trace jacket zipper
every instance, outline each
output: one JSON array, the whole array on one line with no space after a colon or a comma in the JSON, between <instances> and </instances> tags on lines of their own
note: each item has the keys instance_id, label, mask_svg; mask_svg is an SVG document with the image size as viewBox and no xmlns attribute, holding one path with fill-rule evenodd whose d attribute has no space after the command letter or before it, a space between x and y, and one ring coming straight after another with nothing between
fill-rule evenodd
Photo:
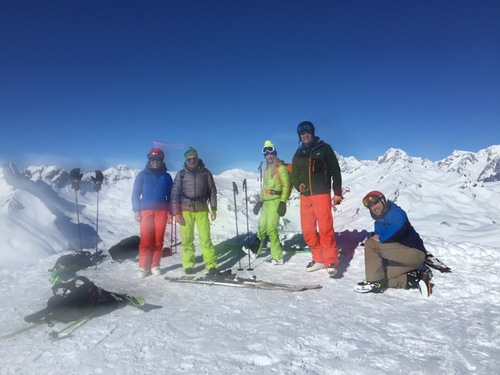
<instances>
[{"instance_id":1,"label":"jacket zipper","mask_svg":"<svg viewBox=\"0 0 500 375\"><path fill-rule=\"evenodd\" d=\"M312 174L311 170L312 166L312 156L313 152L321 146L320 146L312 149L309 156L309 165L308 169L309 187L310 195L313 195L312 184Z\"/></svg>"}]
</instances>

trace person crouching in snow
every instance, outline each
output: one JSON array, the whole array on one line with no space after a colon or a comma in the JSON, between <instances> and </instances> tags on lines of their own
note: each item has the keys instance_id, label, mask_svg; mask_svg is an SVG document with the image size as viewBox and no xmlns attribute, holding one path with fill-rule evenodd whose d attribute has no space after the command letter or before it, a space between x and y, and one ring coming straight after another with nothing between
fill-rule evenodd
<instances>
[{"instance_id":1,"label":"person crouching in snow","mask_svg":"<svg viewBox=\"0 0 500 375\"><path fill-rule=\"evenodd\" d=\"M182 249L181 262L186 274L193 274L195 263L194 228L196 224L205 266L211 276L219 273L217 266L217 255L210 236L209 208L208 203L210 204L210 217L212 221L216 219L217 201L217 190L212 173L204 166L195 149L189 147L184 154L185 161L183 169L177 173L172 190L172 211L176 221L181 225L180 230L182 242Z\"/></svg>"},{"instance_id":2,"label":"person crouching in snow","mask_svg":"<svg viewBox=\"0 0 500 375\"><path fill-rule=\"evenodd\" d=\"M259 219L257 237L253 244L249 247L243 246L243 251L250 255L259 253L266 236L269 236L271 257L268 262L278 265L283 264L283 255L278 233L278 226L280 217L284 216L286 212L286 202L290 195L291 191L290 187L289 172L283 162L278 159L276 149L274 145L271 141L267 140L264 145L262 152L266 160L266 164L264 174L262 188L259 201L253 209L253 213L257 215L262 207L262 212Z\"/></svg>"},{"instance_id":3,"label":"person crouching in snow","mask_svg":"<svg viewBox=\"0 0 500 375\"><path fill-rule=\"evenodd\" d=\"M423 295L429 296L431 292L430 280L433 274L424 263L426 255L426 249L420 236L410 223L405 211L391 201L386 200L385 196L379 191L371 191L363 199L363 203L370 211L371 216L375 220L373 236L367 240L364 247L366 280L357 284L354 290L361 293L381 293L387 288L400 288L409 289L418 287Z\"/></svg>"},{"instance_id":4,"label":"person crouching in snow","mask_svg":"<svg viewBox=\"0 0 500 375\"><path fill-rule=\"evenodd\" d=\"M152 148L147 155L148 159L145 169L139 172L134 181L132 196L132 206L135 220L140 223L139 264L139 270L138 277L143 278L150 272L154 275L161 276L160 264L167 221L172 220L169 218L170 204L170 196L173 183L170 175L167 170L164 160L165 156L162 150L158 148Z\"/></svg>"}]
</instances>

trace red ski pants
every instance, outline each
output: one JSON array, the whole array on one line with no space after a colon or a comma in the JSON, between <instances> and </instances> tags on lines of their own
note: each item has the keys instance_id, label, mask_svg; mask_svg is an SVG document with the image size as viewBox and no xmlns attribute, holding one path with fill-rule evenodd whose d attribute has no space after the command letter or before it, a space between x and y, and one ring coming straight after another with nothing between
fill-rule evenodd
<instances>
[{"instance_id":1,"label":"red ski pants","mask_svg":"<svg viewBox=\"0 0 500 375\"><path fill-rule=\"evenodd\" d=\"M167 210L142 210L141 215L142 219L140 223L140 233L139 256L139 267L147 271L155 267L160 265L161 258L168 215Z\"/></svg>"},{"instance_id":2,"label":"red ski pants","mask_svg":"<svg viewBox=\"0 0 500 375\"><path fill-rule=\"evenodd\" d=\"M300 195L300 204L301 226L305 242L310 246L313 260L318 263L324 263L325 267L329 264L338 265L338 249L336 243L333 222L331 198L329 194L319 194L310 196Z\"/></svg>"}]
</instances>

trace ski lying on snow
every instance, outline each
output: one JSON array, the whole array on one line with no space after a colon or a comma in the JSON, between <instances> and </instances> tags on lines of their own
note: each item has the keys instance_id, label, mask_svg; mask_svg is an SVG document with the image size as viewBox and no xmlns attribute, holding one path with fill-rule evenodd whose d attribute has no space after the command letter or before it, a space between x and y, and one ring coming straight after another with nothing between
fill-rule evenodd
<instances>
[{"instance_id":1,"label":"ski lying on snow","mask_svg":"<svg viewBox=\"0 0 500 375\"><path fill-rule=\"evenodd\" d=\"M0 340L8 339L43 325L54 325L58 320L53 321L45 319L37 320L46 314L47 308L25 317L25 321L34 322L33 323L25 327L0 337ZM94 317L99 311L99 307L105 308L110 305L104 304L102 306L94 305L92 307L94 311L81 317L81 318L75 320L59 331L51 331L49 334L52 340L59 339L60 334L71 329L72 332ZM146 305L145 301L142 297L136 296L132 296L125 294L111 293L122 298L127 304L140 309L142 307Z\"/></svg>"},{"instance_id":2,"label":"ski lying on snow","mask_svg":"<svg viewBox=\"0 0 500 375\"><path fill-rule=\"evenodd\" d=\"M446 273L450 273L453 271L441 261L432 254L431 253L427 253L426 255L425 264L430 267L438 270L441 272Z\"/></svg>"},{"instance_id":3,"label":"ski lying on snow","mask_svg":"<svg viewBox=\"0 0 500 375\"><path fill-rule=\"evenodd\" d=\"M17 335L25 332L38 327L45 324L45 322L41 322L37 323L34 323L29 325L25 327L10 333L10 334L5 335L0 337L0 340L7 339L13 337Z\"/></svg>"},{"instance_id":4,"label":"ski lying on snow","mask_svg":"<svg viewBox=\"0 0 500 375\"><path fill-rule=\"evenodd\" d=\"M258 280L255 278L241 278L234 275L231 277L203 277L188 275L178 277L174 277L166 276L165 279L170 282L183 283L188 283L208 285L213 285L246 288L272 290L281 290L295 292L322 288L322 286L318 284L303 285L299 285L276 283L266 281Z\"/></svg>"},{"instance_id":5,"label":"ski lying on snow","mask_svg":"<svg viewBox=\"0 0 500 375\"><path fill-rule=\"evenodd\" d=\"M129 305L136 307L141 307L145 305L145 301L142 297L136 296L132 296L124 294L116 294L124 298Z\"/></svg>"}]
</instances>

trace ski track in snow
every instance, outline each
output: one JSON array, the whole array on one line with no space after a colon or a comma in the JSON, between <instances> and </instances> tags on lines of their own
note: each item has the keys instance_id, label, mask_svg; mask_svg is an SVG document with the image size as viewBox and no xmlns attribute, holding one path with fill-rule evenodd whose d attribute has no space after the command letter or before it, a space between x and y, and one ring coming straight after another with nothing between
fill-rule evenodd
<instances>
[{"instance_id":1,"label":"ski track in snow","mask_svg":"<svg viewBox=\"0 0 500 375\"><path fill-rule=\"evenodd\" d=\"M169 283L161 277L150 276L140 282L135 279L137 264L132 261L117 263L106 260L98 266L79 272L105 289L142 296L148 303L162 307L147 312L128 306L91 320L67 336L52 342L47 335L53 329L62 329L65 325L60 323L52 327L43 326L7 340L0 341L2 374L29 374L33 373L64 374L71 372L82 374L120 372L128 375L155 372L174 374L235 374L398 374L494 374L499 367L499 265L494 259L499 250L465 243L450 243L431 238L429 245L436 256L446 262L454 271L450 274L434 273L434 294L429 298L422 297L417 290L388 290L382 295L356 294L351 287L363 277L363 247L356 249L347 271L341 279L329 279L324 271L305 273L304 267L311 257L308 253L291 254L284 266L273 266L263 263L253 271L247 271L248 257L243 258L241 276L259 275L259 279L292 283L322 283L323 289L295 293L186 284ZM24 327L23 316L44 307L49 296L47 271L59 256L51 256L33 265L17 269L0 269L0 281L5 301L17 301L0 307L0 336ZM181 275L179 253L163 259L162 268L170 275Z\"/></svg>"}]
</instances>

